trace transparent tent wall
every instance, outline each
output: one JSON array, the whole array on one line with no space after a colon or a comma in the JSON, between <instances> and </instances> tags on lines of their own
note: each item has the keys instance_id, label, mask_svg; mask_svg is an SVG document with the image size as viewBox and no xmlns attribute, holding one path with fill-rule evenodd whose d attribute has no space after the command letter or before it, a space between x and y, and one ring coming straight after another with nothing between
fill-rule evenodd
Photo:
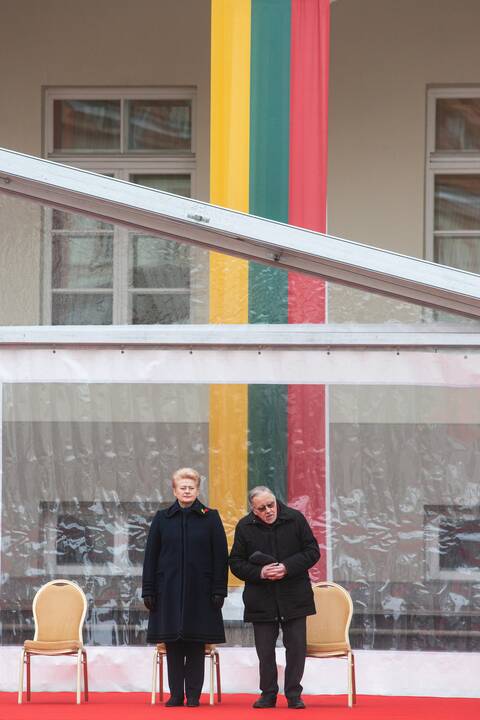
<instances>
[{"instance_id":1,"label":"transparent tent wall","mask_svg":"<svg viewBox=\"0 0 480 720\"><path fill-rule=\"evenodd\" d=\"M0 326L30 325L188 324L208 322L208 253L183 243L147 235L82 214L70 213L0 193ZM149 179L141 177L144 185Z\"/></svg>"},{"instance_id":2,"label":"transparent tent wall","mask_svg":"<svg viewBox=\"0 0 480 720\"><path fill-rule=\"evenodd\" d=\"M147 616L140 598L141 565L146 535L152 514L173 501L169 479L174 468L191 464L202 473L202 500L218 508L228 529L246 510L247 487L266 482L259 456L271 457L272 445L248 444L250 473L234 488L229 475L212 479L209 471L211 418L209 404L212 385L8 383L3 386L2 429L3 458L1 569L1 643L18 645L33 634L31 602L37 588L52 577L69 577L80 583L88 595L87 642L99 645L144 645ZM355 648L478 651L480 622L480 486L478 479L480 456L480 390L472 388L332 385L327 388L329 457L326 478L309 479L308 495L298 496L295 485L303 479L275 468L276 492L290 499L307 514L320 540L329 576L351 591L355 608L351 637ZM224 611L229 645L252 645L251 629L241 622L241 588L233 585ZM324 418L318 413L309 419L320 437ZM263 414L270 414L267 395ZM270 386L282 393L287 386Z\"/></svg>"},{"instance_id":3,"label":"transparent tent wall","mask_svg":"<svg viewBox=\"0 0 480 720\"><path fill-rule=\"evenodd\" d=\"M171 501L168 476L178 465L195 465L205 478L202 497L219 508L230 535L236 519L246 511L246 492L251 484L270 483L279 497L305 510L323 547L321 570L349 588L356 604L352 638L356 647L476 650L479 616L477 454L477 390L357 387L352 367L352 387L267 385L236 386L4 384L2 410L2 460L1 623L3 644L15 644L32 635L31 601L35 590L45 579L66 574L84 584L89 600L87 639L94 644L144 644L146 616L139 595L139 572L148 523L153 511ZM83 215L68 213L0 194L0 325L83 324L160 324L207 322L210 316L209 300L214 282L207 253L182 244L148 236ZM384 323L425 323L445 319L436 311L329 284L326 317L333 322ZM231 644L252 644L249 632L241 623L241 587L233 584L225 612ZM277 304L277 274L260 273L264 303ZM309 442L292 461L288 448L309 428ZM218 428L231 434L227 443L217 448ZM308 397L308 413L294 410ZM222 407L235 408L229 417L221 414ZM235 302L249 303L250 297L235 297Z\"/></svg>"},{"instance_id":4,"label":"transparent tent wall","mask_svg":"<svg viewBox=\"0 0 480 720\"><path fill-rule=\"evenodd\" d=\"M289 318L289 286L287 272L252 263L247 282L238 283L238 262L218 265L211 262L210 253L187 244L130 230L118 224L104 222L86 214L70 213L5 194L0 194L0 326L174 324L207 323L211 320L226 322L242 322L248 317L249 322L286 323ZM418 324L452 322L457 324L478 325L478 321L344 286L315 280L304 298L304 317L325 319L328 323L389 324ZM165 190L182 191L174 176L161 184L158 176L138 176L138 182ZM187 185L182 192L188 195Z\"/></svg>"}]
</instances>

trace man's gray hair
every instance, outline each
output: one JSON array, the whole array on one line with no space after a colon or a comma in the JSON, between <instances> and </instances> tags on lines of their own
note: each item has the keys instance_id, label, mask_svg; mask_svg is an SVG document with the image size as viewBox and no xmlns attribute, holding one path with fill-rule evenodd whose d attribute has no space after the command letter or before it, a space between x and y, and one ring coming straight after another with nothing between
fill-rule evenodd
<instances>
[{"instance_id":1,"label":"man's gray hair","mask_svg":"<svg viewBox=\"0 0 480 720\"><path fill-rule=\"evenodd\" d=\"M251 507L252 503L254 497L261 494L267 493L275 497L275 495L270 488L269 488L265 486L257 486L253 488L248 492L248 500Z\"/></svg>"}]
</instances>

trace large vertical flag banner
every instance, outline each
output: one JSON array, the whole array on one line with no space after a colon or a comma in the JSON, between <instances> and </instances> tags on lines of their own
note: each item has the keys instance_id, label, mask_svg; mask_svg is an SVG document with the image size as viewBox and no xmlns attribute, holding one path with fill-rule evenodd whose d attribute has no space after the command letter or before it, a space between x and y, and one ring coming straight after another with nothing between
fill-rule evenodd
<instances>
[{"instance_id":1,"label":"large vertical flag banner","mask_svg":"<svg viewBox=\"0 0 480 720\"><path fill-rule=\"evenodd\" d=\"M212 0L211 131L211 203L322 232L326 231L326 192L329 42L329 0ZM252 385L246 386L212 386L210 401L210 502L219 508L230 535L237 520L245 513L247 488L260 484L270 485L278 497L305 513L323 549L322 559L312 575L316 580L326 576L325 508L326 458L325 388L321 386ZM326 320L325 283L301 275L212 253L210 263L210 321L225 323L321 323Z\"/></svg>"},{"instance_id":2,"label":"large vertical flag banner","mask_svg":"<svg viewBox=\"0 0 480 720\"><path fill-rule=\"evenodd\" d=\"M251 5L249 0L212 0L211 37L211 135L210 162L210 201L233 210L249 212L249 138ZM230 545L236 523L246 510L247 478L248 387L244 385L212 385L210 391L209 456L209 501L221 514ZM248 262L212 252L210 256L209 310L211 323L248 323ZM239 584L231 574L229 584Z\"/></svg>"}]
</instances>

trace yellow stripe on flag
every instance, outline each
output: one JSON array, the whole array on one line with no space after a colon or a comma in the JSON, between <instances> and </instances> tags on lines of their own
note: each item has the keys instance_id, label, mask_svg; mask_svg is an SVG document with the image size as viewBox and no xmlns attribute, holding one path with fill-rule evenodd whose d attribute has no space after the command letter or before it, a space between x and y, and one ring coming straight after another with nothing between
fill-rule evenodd
<instances>
[{"instance_id":1,"label":"yellow stripe on flag","mask_svg":"<svg viewBox=\"0 0 480 720\"><path fill-rule=\"evenodd\" d=\"M211 126L210 203L248 213L249 184L250 52L251 0L212 0L211 33ZM246 512L247 474L247 385L212 385L210 393L209 470L209 503L220 511L231 544L235 524ZM210 256L210 293L209 302L211 323L248 323L248 262L212 252ZM231 576L229 584L239 584Z\"/></svg>"},{"instance_id":2,"label":"yellow stripe on flag","mask_svg":"<svg viewBox=\"0 0 480 720\"><path fill-rule=\"evenodd\" d=\"M211 79L211 152L210 175L210 202L247 213L249 209L250 64L250 32L251 0L212 0ZM248 262L216 253L211 253L210 266L210 323L248 323Z\"/></svg>"}]
</instances>

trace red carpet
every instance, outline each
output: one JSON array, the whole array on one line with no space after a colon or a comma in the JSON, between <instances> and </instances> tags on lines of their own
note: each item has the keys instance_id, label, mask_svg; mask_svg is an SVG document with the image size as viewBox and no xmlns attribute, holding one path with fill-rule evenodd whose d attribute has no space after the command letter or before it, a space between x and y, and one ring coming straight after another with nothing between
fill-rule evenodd
<instances>
[{"instance_id":1,"label":"red carpet","mask_svg":"<svg viewBox=\"0 0 480 720\"><path fill-rule=\"evenodd\" d=\"M203 696L201 706L197 708L165 708L160 704L152 706L146 693L91 693L89 703L78 706L74 703L75 698L73 693L32 693L32 703L17 705L17 696L13 693L0 693L0 720L32 719L37 720L110 720L143 720L161 717L173 720L219 720L223 717L227 720L286 720L293 716L301 720L319 720L326 718L357 720L459 720L478 720L480 712L480 699L422 698L359 696L356 706L352 709L346 708L346 696L304 696L308 709L301 711L288 710L284 698L280 698L276 710L253 710L251 705L256 696L250 695L224 695L221 705L209 706L207 696Z\"/></svg>"}]
</instances>

